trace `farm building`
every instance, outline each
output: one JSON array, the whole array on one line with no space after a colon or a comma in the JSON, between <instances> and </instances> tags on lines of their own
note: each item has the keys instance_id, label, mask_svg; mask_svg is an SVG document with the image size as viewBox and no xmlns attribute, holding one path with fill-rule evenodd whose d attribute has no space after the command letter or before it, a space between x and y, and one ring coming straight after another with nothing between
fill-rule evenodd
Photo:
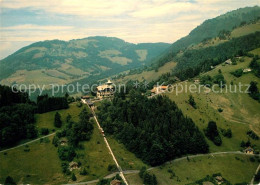
<instances>
[{"instance_id":1,"label":"farm building","mask_svg":"<svg viewBox=\"0 0 260 185\"><path fill-rule=\"evenodd\" d=\"M250 147L247 148L243 151L248 154L254 154L254 149Z\"/></svg>"},{"instance_id":2,"label":"farm building","mask_svg":"<svg viewBox=\"0 0 260 185\"><path fill-rule=\"evenodd\" d=\"M69 163L69 168L71 172L73 169L79 169L79 166L77 162L73 162L73 161Z\"/></svg>"},{"instance_id":3,"label":"farm building","mask_svg":"<svg viewBox=\"0 0 260 185\"><path fill-rule=\"evenodd\" d=\"M253 71L249 68L245 68L247 69L243 69L244 74L245 73Z\"/></svg>"},{"instance_id":4,"label":"farm building","mask_svg":"<svg viewBox=\"0 0 260 185\"><path fill-rule=\"evenodd\" d=\"M225 63L231 65L232 63L231 59L229 59L225 61Z\"/></svg>"},{"instance_id":5,"label":"farm building","mask_svg":"<svg viewBox=\"0 0 260 185\"><path fill-rule=\"evenodd\" d=\"M164 92L168 89L168 86L154 86L154 87L151 91L151 93L156 94Z\"/></svg>"}]
</instances>

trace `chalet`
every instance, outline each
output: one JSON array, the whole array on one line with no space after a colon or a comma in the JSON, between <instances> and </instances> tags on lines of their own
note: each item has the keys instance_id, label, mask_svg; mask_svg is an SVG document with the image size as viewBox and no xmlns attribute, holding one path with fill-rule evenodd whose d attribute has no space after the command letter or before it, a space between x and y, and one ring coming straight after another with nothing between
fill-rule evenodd
<instances>
[{"instance_id":1,"label":"chalet","mask_svg":"<svg viewBox=\"0 0 260 185\"><path fill-rule=\"evenodd\" d=\"M243 69L243 73L251 72L252 70L249 68L245 68L247 69Z\"/></svg>"},{"instance_id":2,"label":"chalet","mask_svg":"<svg viewBox=\"0 0 260 185\"><path fill-rule=\"evenodd\" d=\"M61 146L63 146L67 145L68 142L67 139L61 139L59 142Z\"/></svg>"},{"instance_id":3,"label":"chalet","mask_svg":"<svg viewBox=\"0 0 260 185\"><path fill-rule=\"evenodd\" d=\"M231 59L229 59L225 61L225 63L231 65L232 63Z\"/></svg>"},{"instance_id":4,"label":"chalet","mask_svg":"<svg viewBox=\"0 0 260 185\"><path fill-rule=\"evenodd\" d=\"M200 80L199 79L196 79L195 78L194 83L199 84L200 82Z\"/></svg>"},{"instance_id":5,"label":"chalet","mask_svg":"<svg viewBox=\"0 0 260 185\"><path fill-rule=\"evenodd\" d=\"M154 86L152 90L151 89L151 93L156 94L164 92L168 89L168 86Z\"/></svg>"},{"instance_id":6,"label":"chalet","mask_svg":"<svg viewBox=\"0 0 260 185\"><path fill-rule=\"evenodd\" d=\"M243 151L247 154L254 154L254 149L250 147L247 148Z\"/></svg>"},{"instance_id":7,"label":"chalet","mask_svg":"<svg viewBox=\"0 0 260 185\"><path fill-rule=\"evenodd\" d=\"M213 69L216 67L212 66L209 68Z\"/></svg>"},{"instance_id":8,"label":"chalet","mask_svg":"<svg viewBox=\"0 0 260 185\"><path fill-rule=\"evenodd\" d=\"M75 169L79 169L79 166L77 162L73 162L73 161L69 163L69 167L70 171L74 170Z\"/></svg>"},{"instance_id":9,"label":"chalet","mask_svg":"<svg viewBox=\"0 0 260 185\"><path fill-rule=\"evenodd\" d=\"M222 176L216 176L215 179L218 184L220 184L224 183L224 180Z\"/></svg>"},{"instance_id":10,"label":"chalet","mask_svg":"<svg viewBox=\"0 0 260 185\"><path fill-rule=\"evenodd\" d=\"M109 79L106 83L97 87L97 98L101 98L108 97L112 96L114 93L115 88L113 83L112 83Z\"/></svg>"},{"instance_id":11,"label":"chalet","mask_svg":"<svg viewBox=\"0 0 260 185\"><path fill-rule=\"evenodd\" d=\"M121 181L120 181L116 179L115 179L111 181L110 184L111 185L121 185Z\"/></svg>"}]
</instances>

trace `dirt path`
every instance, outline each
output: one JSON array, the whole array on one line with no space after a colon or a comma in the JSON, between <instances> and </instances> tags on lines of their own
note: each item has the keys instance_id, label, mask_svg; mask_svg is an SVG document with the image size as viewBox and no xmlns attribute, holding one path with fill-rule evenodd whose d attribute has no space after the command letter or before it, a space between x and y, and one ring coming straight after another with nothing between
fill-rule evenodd
<instances>
[{"instance_id":1,"label":"dirt path","mask_svg":"<svg viewBox=\"0 0 260 185\"><path fill-rule=\"evenodd\" d=\"M6 152L10 150L18 148L32 143L40 140L41 139L48 137L49 137L55 134L56 132L53 133L42 137L41 137L33 140L19 145L8 149L2 150L1 149L0 153Z\"/></svg>"}]
</instances>

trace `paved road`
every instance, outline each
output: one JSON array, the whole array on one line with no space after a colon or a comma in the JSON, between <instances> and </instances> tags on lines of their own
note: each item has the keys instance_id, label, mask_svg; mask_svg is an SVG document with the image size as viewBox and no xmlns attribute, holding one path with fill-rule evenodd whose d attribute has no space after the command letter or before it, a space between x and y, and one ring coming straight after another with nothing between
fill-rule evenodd
<instances>
[{"instance_id":1,"label":"paved road","mask_svg":"<svg viewBox=\"0 0 260 185\"><path fill-rule=\"evenodd\" d=\"M107 147L108 148L111 155L113 159L116 164L117 167L119 171L119 174L123 180L126 185L128 185L128 184L127 180L126 180L122 169L118 163L116 158L115 157L111 148L104 134L104 137L103 137ZM102 127L101 127L97 118L95 112L93 108L89 107L91 110L95 120L100 131L103 131ZM86 102L87 101L83 100L81 101L89 106Z\"/></svg>"},{"instance_id":2,"label":"paved road","mask_svg":"<svg viewBox=\"0 0 260 185\"><path fill-rule=\"evenodd\" d=\"M13 149L19 148L19 147L27 145L40 140L41 139L54 135L56 132L53 133L42 137L41 137L31 141L24 143L14 147L8 149L2 150L1 149L0 153L6 152Z\"/></svg>"}]
</instances>

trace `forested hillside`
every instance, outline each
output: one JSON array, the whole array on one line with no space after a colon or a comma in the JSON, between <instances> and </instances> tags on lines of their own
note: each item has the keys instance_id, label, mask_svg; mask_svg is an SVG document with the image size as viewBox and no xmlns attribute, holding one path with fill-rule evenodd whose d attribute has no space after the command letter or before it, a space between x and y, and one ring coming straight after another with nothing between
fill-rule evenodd
<instances>
[{"instance_id":1,"label":"forested hillside","mask_svg":"<svg viewBox=\"0 0 260 185\"><path fill-rule=\"evenodd\" d=\"M159 165L167 161L186 154L207 153L209 149L208 145L203 135L195 125L193 121L189 118L185 117L176 104L167 98L160 96L156 98L149 99L137 91L131 90L129 94L129 99L125 100L120 94L116 95L112 102L104 102L99 108L99 118L106 133L115 135L126 147L130 151L147 163L151 165Z\"/></svg>"},{"instance_id":2,"label":"forested hillside","mask_svg":"<svg viewBox=\"0 0 260 185\"><path fill-rule=\"evenodd\" d=\"M260 7L256 6L255 7L251 7L241 8L237 10L232 11L212 19L207 20L200 25L196 28L191 31L188 35L173 43L169 50L161 57L155 61L154 66L161 66L166 62L168 62L172 60L177 54L179 52L188 48L188 47L199 43L206 39L208 39L216 37L223 31L231 31L235 28L239 26L243 25L247 23L253 22L258 19L259 19L260 11Z\"/></svg>"}]
</instances>

